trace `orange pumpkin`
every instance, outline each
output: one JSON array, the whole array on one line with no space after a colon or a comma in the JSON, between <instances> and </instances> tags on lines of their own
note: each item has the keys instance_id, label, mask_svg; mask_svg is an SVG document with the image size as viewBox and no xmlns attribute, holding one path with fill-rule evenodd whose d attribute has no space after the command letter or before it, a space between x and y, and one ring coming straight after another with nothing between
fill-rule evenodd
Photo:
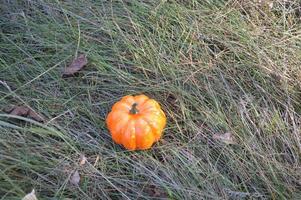
<instances>
[{"instance_id":1,"label":"orange pumpkin","mask_svg":"<svg viewBox=\"0 0 301 200\"><path fill-rule=\"evenodd\" d=\"M155 100L151 99L144 95L139 95L135 96L124 96L121 100L114 104L111 111L108 115L106 119L106 123L114 141L119 144L123 145L126 149L131 150L142 150L150 148L153 144L155 142L159 140L162 134L162 132L166 124L166 117L159 104Z\"/></svg>"}]
</instances>

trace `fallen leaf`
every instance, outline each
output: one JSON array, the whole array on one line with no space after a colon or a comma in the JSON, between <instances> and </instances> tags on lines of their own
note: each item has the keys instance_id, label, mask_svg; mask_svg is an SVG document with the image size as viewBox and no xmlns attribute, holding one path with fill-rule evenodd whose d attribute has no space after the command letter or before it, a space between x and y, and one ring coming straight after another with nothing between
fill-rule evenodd
<instances>
[{"instance_id":1,"label":"fallen leaf","mask_svg":"<svg viewBox=\"0 0 301 200\"><path fill-rule=\"evenodd\" d=\"M80 176L78 170L76 170L72 175L70 179L70 183L76 186L79 186L80 178Z\"/></svg>"},{"instance_id":2,"label":"fallen leaf","mask_svg":"<svg viewBox=\"0 0 301 200\"><path fill-rule=\"evenodd\" d=\"M39 114L38 114L34 111L30 109L28 115L29 117L39 122L43 122L44 120L44 118Z\"/></svg>"},{"instance_id":3,"label":"fallen leaf","mask_svg":"<svg viewBox=\"0 0 301 200\"><path fill-rule=\"evenodd\" d=\"M150 195L151 197L160 198L160 199L163 198L167 198L168 196L168 195L163 189L153 185L151 185L146 187L145 187L144 191Z\"/></svg>"},{"instance_id":4,"label":"fallen leaf","mask_svg":"<svg viewBox=\"0 0 301 200\"><path fill-rule=\"evenodd\" d=\"M83 154L80 156L80 166L82 166L86 163L87 159Z\"/></svg>"},{"instance_id":5,"label":"fallen leaf","mask_svg":"<svg viewBox=\"0 0 301 200\"><path fill-rule=\"evenodd\" d=\"M8 108L4 109L4 111L12 115L20 116L24 117L28 117L34 119L35 121L42 122L44 121L44 118L39 114L38 114L34 111L28 107L24 106L15 106Z\"/></svg>"},{"instance_id":6,"label":"fallen leaf","mask_svg":"<svg viewBox=\"0 0 301 200\"><path fill-rule=\"evenodd\" d=\"M29 112L29 108L27 107L21 106L17 106L13 108L12 109L10 112L11 115L13 115L27 117L27 116Z\"/></svg>"},{"instance_id":7,"label":"fallen leaf","mask_svg":"<svg viewBox=\"0 0 301 200\"><path fill-rule=\"evenodd\" d=\"M22 198L22 200L38 200L35 194L35 190L33 188L32 192L29 193Z\"/></svg>"},{"instance_id":8,"label":"fallen leaf","mask_svg":"<svg viewBox=\"0 0 301 200\"><path fill-rule=\"evenodd\" d=\"M227 144L237 144L236 140L235 139L232 134L233 133L227 132L223 134L215 134L213 135L213 139L219 140Z\"/></svg>"},{"instance_id":9,"label":"fallen leaf","mask_svg":"<svg viewBox=\"0 0 301 200\"><path fill-rule=\"evenodd\" d=\"M63 73L63 77L67 77L71 76L75 74L83 68L88 62L86 56L87 55L82 54L80 55L75 59L72 62L64 71Z\"/></svg>"}]
</instances>

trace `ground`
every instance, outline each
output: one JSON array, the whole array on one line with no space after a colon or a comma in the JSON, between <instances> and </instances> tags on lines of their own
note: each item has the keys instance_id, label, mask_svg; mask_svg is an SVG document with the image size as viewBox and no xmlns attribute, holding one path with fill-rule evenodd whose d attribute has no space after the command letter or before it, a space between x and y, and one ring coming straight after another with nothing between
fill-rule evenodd
<instances>
[{"instance_id":1,"label":"ground","mask_svg":"<svg viewBox=\"0 0 301 200\"><path fill-rule=\"evenodd\" d=\"M301 199L301 107L300 100L301 72L301 10L299 1L189 0L134 1L126 0L107 1L77 0L25 0L21 1L1 0L0 7L0 196L4 199L19 199L34 189L37 199ZM113 142L105 124L105 119L112 105L124 95L143 94L158 100L167 117L167 124L162 139L148 151L128 151ZM62 77L63 70L81 53L87 56L88 63L76 76ZM24 106L29 107L44 118L45 122L38 122L28 116L19 117L7 113L7 107Z\"/></svg>"}]
</instances>

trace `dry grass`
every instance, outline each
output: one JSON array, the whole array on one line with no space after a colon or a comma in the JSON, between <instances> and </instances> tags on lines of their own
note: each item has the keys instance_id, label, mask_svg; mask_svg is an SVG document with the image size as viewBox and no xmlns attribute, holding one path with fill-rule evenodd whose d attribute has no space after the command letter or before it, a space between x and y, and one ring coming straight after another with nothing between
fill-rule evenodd
<instances>
[{"instance_id":1,"label":"dry grass","mask_svg":"<svg viewBox=\"0 0 301 200\"><path fill-rule=\"evenodd\" d=\"M66 1L38 0L16 1L4 0L0 6L0 110L9 105L27 105L48 119L44 125L25 118L18 118L0 112L0 198L5 199L19 199L34 188L39 199L250 199L301 199L301 181L300 85L301 47L301 35L300 4L296 1L274 1L273 5L249 1L183 1ZM161 140L149 151L127 152L121 147L113 143L103 121L112 104L124 95L145 93L159 101L168 117L168 125ZM89 62L87 66L78 76L65 79L61 77L62 70L78 53L86 53ZM213 134L231 132L238 144L228 145L213 139ZM74 170L78 170L82 178L79 186L72 186L69 181ZM79 159L83 153L88 161L81 166Z\"/></svg>"}]
</instances>

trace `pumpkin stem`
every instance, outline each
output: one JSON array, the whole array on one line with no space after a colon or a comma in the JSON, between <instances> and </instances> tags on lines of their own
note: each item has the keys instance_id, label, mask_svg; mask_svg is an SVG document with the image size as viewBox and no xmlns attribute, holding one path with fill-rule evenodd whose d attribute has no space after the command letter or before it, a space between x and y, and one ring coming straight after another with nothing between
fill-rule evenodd
<instances>
[{"instance_id":1,"label":"pumpkin stem","mask_svg":"<svg viewBox=\"0 0 301 200\"><path fill-rule=\"evenodd\" d=\"M131 109L130 110L130 114L137 114L139 112L137 108L138 103L137 105L137 103L133 103Z\"/></svg>"}]
</instances>

